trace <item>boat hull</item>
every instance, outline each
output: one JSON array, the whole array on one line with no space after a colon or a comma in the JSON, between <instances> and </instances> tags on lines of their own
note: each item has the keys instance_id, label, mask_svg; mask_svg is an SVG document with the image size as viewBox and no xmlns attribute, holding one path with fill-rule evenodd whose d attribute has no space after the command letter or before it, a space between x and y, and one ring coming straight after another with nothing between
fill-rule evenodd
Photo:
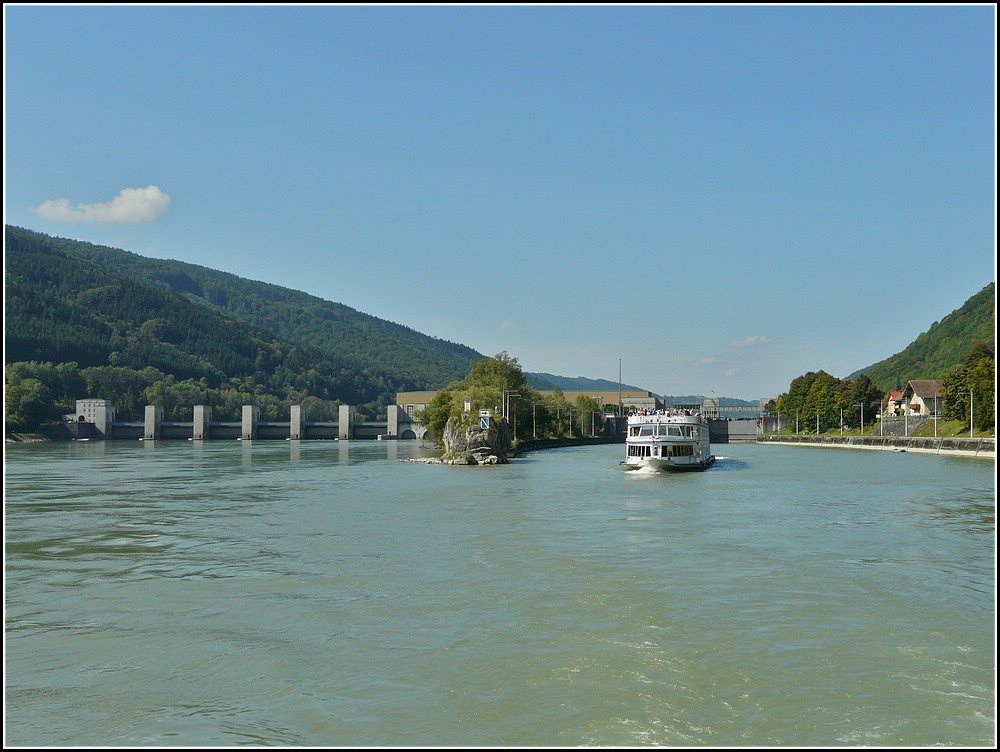
<instances>
[{"instance_id":1,"label":"boat hull","mask_svg":"<svg viewBox=\"0 0 1000 752\"><path fill-rule=\"evenodd\" d=\"M625 460L620 463L620 468L627 471L640 470L659 473L686 472L694 472L706 470L715 463L716 459L714 455L700 461L684 463L679 463L666 459L650 457Z\"/></svg>"}]
</instances>

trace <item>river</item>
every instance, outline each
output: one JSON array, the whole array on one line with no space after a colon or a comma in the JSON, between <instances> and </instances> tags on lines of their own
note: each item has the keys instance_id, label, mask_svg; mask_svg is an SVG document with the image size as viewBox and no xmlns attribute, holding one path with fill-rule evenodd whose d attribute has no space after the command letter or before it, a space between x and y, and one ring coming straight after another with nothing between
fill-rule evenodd
<instances>
[{"instance_id":1,"label":"river","mask_svg":"<svg viewBox=\"0 0 1000 752\"><path fill-rule=\"evenodd\" d=\"M995 464L939 455L734 444L713 447L720 461L704 473L653 476L619 471L623 444L531 452L502 467L455 467L406 462L430 454L416 442L177 442L9 444L5 449L5 744L13 746L987 746L996 744Z\"/></svg>"}]
</instances>

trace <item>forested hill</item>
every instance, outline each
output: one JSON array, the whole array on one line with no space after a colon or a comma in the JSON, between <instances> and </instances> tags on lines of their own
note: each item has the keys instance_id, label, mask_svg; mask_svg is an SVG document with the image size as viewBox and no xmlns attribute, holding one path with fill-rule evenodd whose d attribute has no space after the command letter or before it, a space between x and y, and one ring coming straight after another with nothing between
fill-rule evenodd
<instances>
[{"instance_id":1,"label":"forested hill","mask_svg":"<svg viewBox=\"0 0 1000 752\"><path fill-rule=\"evenodd\" d=\"M904 387L908 380L925 379L941 379L946 372L962 361L976 342L988 343L994 351L996 326L995 313L995 282L991 282L957 309L940 321L935 323L902 351L886 359L852 374L848 379L853 379L862 374L867 374L873 383L885 391L894 387L898 375Z\"/></svg>"},{"instance_id":2,"label":"forested hill","mask_svg":"<svg viewBox=\"0 0 1000 752\"><path fill-rule=\"evenodd\" d=\"M376 407L394 401L396 390L436 389L466 376L473 361L485 357L468 348L423 335L409 329L302 293L189 264L145 258L132 253L7 226L5 232L5 362L78 363L80 367L117 367L139 371L150 366L178 380L203 380L213 388L234 388L288 397L289 390L321 399Z\"/></svg>"},{"instance_id":3,"label":"forested hill","mask_svg":"<svg viewBox=\"0 0 1000 752\"><path fill-rule=\"evenodd\" d=\"M188 263L150 258L122 250L73 240L56 238L20 228L6 227L8 253L15 242L22 255L60 254L62 267L86 260L161 294L149 298L154 307L164 305L168 295L178 296L181 300L271 334L277 341L317 351L345 366L373 376L396 389L435 389L466 375L473 360L485 357L468 347L427 336L409 328L365 314L344 305L271 284L246 279L227 273ZM154 309L140 312L149 319L158 317ZM65 298L57 303L67 305Z\"/></svg>"}]
</instances>

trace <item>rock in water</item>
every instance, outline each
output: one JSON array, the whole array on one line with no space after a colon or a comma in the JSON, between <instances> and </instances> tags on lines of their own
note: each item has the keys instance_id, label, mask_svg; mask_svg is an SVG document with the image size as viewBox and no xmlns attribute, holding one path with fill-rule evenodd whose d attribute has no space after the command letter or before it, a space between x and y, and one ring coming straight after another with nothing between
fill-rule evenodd
<instances>
[{"instance_id":1,"label":"rock in water","mask_svg":"<svg viewBox=\"0 0 1000 752\"><path fill-rule=\"evenodd\" d=\"M482 429L479 417L467 412L459 416L454 416L449 419L444 432L443 441L445 449L442 461L453 464L483 465L508 463L512 441L512 435L509 423L503 419L495 416L490 420L488 429Z\"/></svg>"}]
</instances>

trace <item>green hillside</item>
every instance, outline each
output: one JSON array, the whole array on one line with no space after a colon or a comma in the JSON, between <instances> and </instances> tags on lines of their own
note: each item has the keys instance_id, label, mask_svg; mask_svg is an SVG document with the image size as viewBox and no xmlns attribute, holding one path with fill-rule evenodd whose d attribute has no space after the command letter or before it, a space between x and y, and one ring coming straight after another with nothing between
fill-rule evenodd
<instances>
[{"instance_id":1,"label":"green hillside","mask_svg":"<svg viewBox=\"0 0 1000 752\"><path fill-rule=\"evenodd\" d=\"M72 408L72 398L86 396L80 390L114 399L122 417L135 417L147 399L167 403L168 417L180 418L191 404L238 405L250 399L279 414L287 404L308 403L321 416L341 402L362 407L361 413L374 417L402 390L438 388L465 375L478 355L471 349L434 339L311 296L187 264L146 259L121 251L7 226L5 237L5 364L77 364L57 370L20 365L8 374L8 395L27 403L52 403L52 409L37 408L40 416Z\"/></svg>"},{"instance_id":2,"label":"green hillside","mask_svg":"<svg viewBox=\"0 0 1000 752\"><path fill-rule=\"evenodd\" d=\"M848 379L853 379L862 374L867 374L871 381L885 392L894 387L898 375L904 385L910 380L927 379L941 379L948 371L961 362L977 342L987 342L995 352L995 283L991 282L959 308L940 321L935 323L902 351L852 374Z\"/></svg>"},{"instance_id":3,"label":"green hillside","mask_svg":"<svg viewBox=\"0 0 1000 752\"><path fill-rule=\"evenodd\" d=\"M377 400L383 383L369 379L357 363L304 345L284 343L271 333L149 285L143 284L64 251L37 234L8 231L5 244L5 362L76 363L81 369L108 368L124 373L148 371L150 383L169 377L171 383L192 381L204 389L230 389L268 394L279 398L305 392L322 400L360 404Z\"/></svg>"},{"instance_id":4,"label":"green hillside","mask_svg":"<svg viewBox=\"0 0 1000 752\"><path fill-rule=\"evenodd\" d=\"M184 262L149 258L126 251L79 241L55 238L26 230L7 227L7 236L38 243L74 258L85 259L163 293L171 293L250 326L271 332L274 337L289 344L305 346L340 360L390 385L393 390L438 389L453 380L463 378L473 361L485 357L468 347L428 336L411 329L305 293Z\"/></svg>"}]
</instances>

